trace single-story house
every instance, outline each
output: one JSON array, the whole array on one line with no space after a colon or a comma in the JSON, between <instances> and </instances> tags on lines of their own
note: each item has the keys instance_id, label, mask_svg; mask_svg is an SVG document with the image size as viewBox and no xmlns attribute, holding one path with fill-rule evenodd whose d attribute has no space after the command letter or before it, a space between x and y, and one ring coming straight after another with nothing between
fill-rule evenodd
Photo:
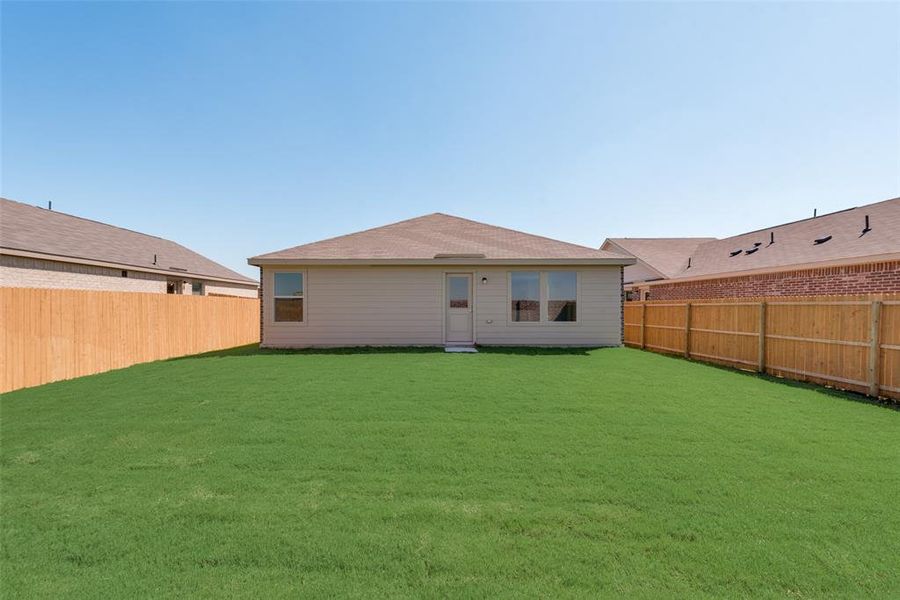
<instances>
[{"instance_id":1,"label":"single-story house","mask_svg":"<svg viewBox=\"0 0 900 600\"><path fill-rule=\"evenodd\" d=\"M236 296L252 298L258 296L258 283L172 241L83 218L0 198L0 287L58 288L179 294Z\"/></svg>"},{"instance_id":2,"label":"single-story house","mask_svg":"<svg viewBox=\"0 0 900 600\"><path fill-rule=\"evenodd\" d=\"M676 277L686 268L689 259L700 244L716 240L714 238L607 238L600 249L633 257L637 260L634 265L626 266L624 272L624 281L627 300L640 300L639 293L640 284L655 281L659 281Z\"/></svg>"},{"instance_id":3,"label":"single-story house","mask_svg":"<svg viewBox=\"0 0 900 600\"><path fill-rule=\"evenodd\" d=\"M681 252L673 253L672 261L683 264L678 271L658 280L635 281L625 286L630 298L638 299L673 300L743 297L900 293L900 197L884 201L770 227L722 239L701 242L685 258ZM629 254L629 250L614 238L604 243L603 248ZM664 239L656 247L664 247Z\"/></svg>"},{"instance_id":4,"label":"single-story house","mask_svg":"<svg viewBox=\"0 0 900 600\"><path fill-rule=\"evenodd\" d=\"M622 342L622 268L635 262L633 258L447 215L436 213L364 231L252 257L247 262L260 267L262 347L283 347L493 345L547 346L617 346Z\"/></svg>"}]
</instances>

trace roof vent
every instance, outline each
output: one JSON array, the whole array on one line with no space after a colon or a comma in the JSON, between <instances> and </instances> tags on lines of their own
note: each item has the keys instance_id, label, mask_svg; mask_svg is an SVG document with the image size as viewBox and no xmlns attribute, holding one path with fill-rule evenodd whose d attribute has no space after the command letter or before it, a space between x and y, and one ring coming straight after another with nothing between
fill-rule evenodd
<instances>
[{"instance_id":1,"label":"roof vent","mask_svg":"<svg viewBox=\"0 0 900 600\"><path fill-rule=\"evenodd\" d=\"M769 246L775 243L774 240L774 232L770 232L770 240L767 246Z\"/></svg>"},{"instance_id":2,"label":"roof vent","mask_svg":"<svg viewBox=\"0 0 900 600\"><path fill-rule=\"evenodd\" d=\"M756 245L754 247L745 251L745 254L750 255L748 254L752 254L758 251L760 246Z\"/></svg>"},{"instance_id":3,"label":"roof vent","mask_svg":"<svg viewBox=\"0 0 900 600\"><path fill-rule=\"evenodd\" d=\"M829 235L824 237L820 238L814 240L813 244L816 245L820 245L825 243L832 239L832 235Z\"/></svg>"},{"instance_id":4,"label":"roof vent","mask_svg":"<svg viewBox=\"0 0 900 600\"><path fill-rule=\"evenodd\" d=\"M743 249L738 249L729 253L729 256L732 257L736 256L742 253L743 251Z\"/></svg>"},{"instance_id":5,"label":"roof vent","mask_svg":"<svg viewBox=\"0 0 900 600\"><path fill-rule=\"evenodd\" d=\"M860 237L864 236L864 235L872 230L870 226L869 215L865 215L865 226L860 235L858 236Z\"/></svg>"},{"instance_id":6,"label":"roof vent","mask_svg":"<svg viewBox=\"0 0 900 600\"><path fill-rule=\"evenodd\" d=\"M758 247L762 245L762 242L756 242L752 245L755 247Z\"/></svg>"},{"instance_id":7,"label":"roof vent","mask_svg":"<svg viewBox=\"0 0 900 600\"><path fill-rule=\"evenodd\" d=\"M434 259L457 259L461 258L468 259L484 259L486 254L480 253L439 253L434 255Z\"/></svg>"},{"instance_id":8,"label":"roof vent","mask_svg":"<svg viewBox=\"0 0 900 600\"><path fill-rule=\"evenodd\" d=\"M691 263L692 257L688 257L688 260L687 267L685 268L690 269L691 267Z\"/></svg>"},{"instance_id":9,"label":"roof vent","mask_svg":"<svg viewBox=\"0 0 900 600\"><path fill-rule=\"evenodd\" d=\"M187 272L187 269L185 268L170 266L169 269L172 270L183 272Z\"/></svg>"}]
</instances>

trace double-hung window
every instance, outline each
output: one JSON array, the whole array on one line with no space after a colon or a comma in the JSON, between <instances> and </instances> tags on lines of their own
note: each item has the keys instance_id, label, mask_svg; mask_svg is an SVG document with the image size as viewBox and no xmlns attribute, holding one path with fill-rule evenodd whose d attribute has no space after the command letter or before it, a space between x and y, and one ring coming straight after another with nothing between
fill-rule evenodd
<instances>
[{"instance_id":1,"label":"double-hung window","mask_svg":"<svg viewBox=\"0 0 900 600\"><path fill-rule=\"evenodd\" d=\"M304 322L304 280L303 273L297 272L275 272L274 277L274 322Z\"/></svg>"},{"instance_id":2,"label":"double-hung window","mask_svg":"<svg viewBox=\"0 0 900 600\"><path fill-rule=\"evenodd\" d=\"M511 271L509 276L510 294L510 321L517 322L545 323L552 322L577 322L578 280L578 271Z\"/></svg>"}]
</instances>

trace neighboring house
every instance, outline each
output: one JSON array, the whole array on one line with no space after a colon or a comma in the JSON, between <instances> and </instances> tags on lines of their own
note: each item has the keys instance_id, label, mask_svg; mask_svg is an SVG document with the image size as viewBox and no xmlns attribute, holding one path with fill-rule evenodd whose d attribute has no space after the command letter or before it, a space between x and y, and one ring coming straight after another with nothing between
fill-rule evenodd
<instances>
[{"instance_id":1,"label":"neighboring house","mask_svg":"<svg viewBox=\"0 0 900 600\"><path fill-rule=\"evenodd\" d=\"M634 283L633 288L655 300L673 300L734 297L824 295L900 292L900 198L888 200L699 244L681 271L674 276L663 280Z\"/></svg>"},{"instance_id":2,"label":"neighboring house","mask_svg":"<svg viewBox=\"0 0 900 600\"><path fill-rule=\"evenodd\" d=\"M652 281L657 281L677 277L687 266L689 258L700 244L715 240L715 238L608 238L601 247L602 250L635 257L637 263L624 268L624 282L628 300L640 300L640 284Z\"/></svg>"},{"instance_id":3,"label":"neighboring house","mask_svg":"<svg viewBox=\"0 0 900 600\"><path fill-rule=\"evenodd\" d=\"M258 283L171 241L79 217L0 198L0 287L57 288L254 297L258 295Z\"/></svg>"},{"instance_id":4,"label":"neighboring house","mask_svg":"<svg viewBox=\"0 0 900 600\"><path fill-rule=\"evenodd\" d=\"M262 343L263 347L455 345L595 346L620 346L622 337L622 268L635 262L628 257L437 213L369 230L253 257L247 262L260 267Z\"/></svg>"}]
</instances>

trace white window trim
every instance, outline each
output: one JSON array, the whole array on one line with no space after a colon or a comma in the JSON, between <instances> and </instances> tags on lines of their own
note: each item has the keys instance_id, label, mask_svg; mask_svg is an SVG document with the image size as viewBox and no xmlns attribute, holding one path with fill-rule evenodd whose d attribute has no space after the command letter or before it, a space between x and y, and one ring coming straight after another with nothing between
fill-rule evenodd
<instances>
[{"instance_id":1,"label":"white window trim","mask_svg":"<svg viewBox=\"0 0 900 600\"><path fill-rule=\"evenodd\" d=\"M582 295L581 291L582 277L582 272L576 269L559 268L549 269L520 268L507 271L507 297L506 308L507 324L516 327L573 327L582 325ZM550 272L568 271L576 273L576 321L549 321L549 279L547 275ZM540 302L539 321L515 321L512 317L512 276L513 272L538 272L539 276Z\"/></svg>"},{"instance_id":2,"label":"white window trim","mask_svg":"<svg viewBox=\"0 0 900 600\"><path fill-rule=\"evenodd\" d=\"M307 323L308 310L309 306L308 299L308 277L305 269L290 269L280 268L270 272L271 292L271 298L267 303L269 311L269 315L267 320L268 324L277 327L287 327L302 326ZM293 299L302 298L303 302L302 317L301 321L275 321L275 300L279 298L282 299ZM276 275L281 273L294 274L301 274L302 288L302 296L275 296L275 281Z\"/></svg>"}]
</instances>

